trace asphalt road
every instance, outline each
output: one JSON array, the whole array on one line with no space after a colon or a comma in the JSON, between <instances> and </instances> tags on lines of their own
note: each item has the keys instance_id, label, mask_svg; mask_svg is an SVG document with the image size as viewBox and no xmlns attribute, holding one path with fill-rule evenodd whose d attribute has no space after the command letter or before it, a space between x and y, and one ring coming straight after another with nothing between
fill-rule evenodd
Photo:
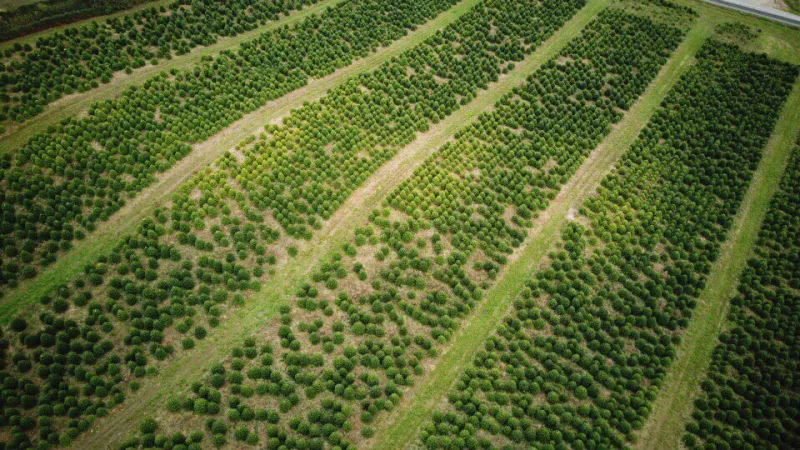
<instances>
[{"instance_id":1,"label":"asphalt road","mask_svg":"<svg viewBox=\"0 0 800 450\"><path fill-rule=\"evenodd\" d=\"M720 6L741 11L797 27L800 27L800 16L772 8L758 6L739 0L705 0L706 2Z\"/></svg>"}]
</instances>

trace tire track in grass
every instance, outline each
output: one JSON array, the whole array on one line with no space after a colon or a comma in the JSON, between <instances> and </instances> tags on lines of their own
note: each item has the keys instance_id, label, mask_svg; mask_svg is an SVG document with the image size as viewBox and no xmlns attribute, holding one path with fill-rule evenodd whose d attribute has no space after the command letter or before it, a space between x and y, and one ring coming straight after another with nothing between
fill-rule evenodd
<instances>
[{"instance_id":1,"label":"tire track in grass","mask_svg":"<svg viewBox=\"0 0 800 450\"><path fill-rule=\"evenodd\" d=\"M375 427L377 437L371 447L375 449L399 449L411 446L418 435L419 428L430 416L434 409L444 401L444 397L456 380L455 374L459 373L472 361L488 335L495 329L505 315L513 299L556 241L568 220L569 210L583 203L593 192L604 177L634 141L668 93L694 61L694 56L714 29L705 21L698 21L640 98L602 143L593 151L534 224L525 243L511 256L511 261L498 277L499 281L461 329L451 340L451 346L445 350L439 362L429 375L408 394L400 404Z\"/></svg>"},{"instance_id":2,"label":"tire track in grass","mask_svg":"<svg viewBox=\"0 0 800 450\"><path fill-rule=\"evenodd\" d=\"M244 42L251 40L266 32L283 26L298 23L311 15L321 13L345 0L322 0L301 10L297 10L259 27L232 37L219 37L217 43L203 47L197 47L185 55L174 56L169 60L160 60L158 65L147 65L134 71L129 75L124 72L116 72L111 82L85 92L68 95L45 106L43 112L19 124L12 122L7 126L8 130L4 135L0 135L0 154L10 153L20 148L36 133L43 132L51 125L55 125L64 119L77 116L88 109L92 104L117 97L130 87L141 84L157 74L174 69L182 69L195 65L205 57L218 55L222 51L235 49Z\"/></svg>"},{"instance_id":3,"label":"tire track in grass","mask_svg":"<svg viewBox=\"0 0 800 450\"><path fill-rule=\"evenodd\" d=\"M6 293L0 305L0 324L6 324L14 317L37 303L39 298L60 284L67 282L82 270L83 266L109 250L123 237L132 233L144 218L151 216L155 208L164 205L181 184L246 138L261 131L265 124L277 122L304 103L318 100L330 90L342 84L353 76L372 71L390 59L416 46L472 9L481 0L464 0L404 37L368 56L323 78L312 80L306 85L268 103L243 117L208 140L194 145L190 153L166 171L160 174L157 181L128 200L124 206L105 222L98 223L96 230L81 241L76 241L72 249L60 255L56 262L42 269L40 274L29 280L22 280L16 288Z\"/></svg>"},{"instance_id":4,"label":"tire track in grass","mask_svg":"<svg viewBox=\"0 0 800 450\"><path fill-rule=\"evenodd\" d=\"M474 99L423 133L371 176L365 184L356 190L323 226L311 241L300 243L298 256L279 267L272 281L223 321L219 327L191 351L180 355L159 368L160 372L153 378L145 379L135 398L131 398L111 412L108 417L97 421L91 430L80 437L72 445L76 448L112 448L130 435L143 417L150 415L166 398L189 389L191 382L197 379L207 368L208 362L228 355L233 347L240 344L242 336L253 332L277 315L279 306L287 303L290 297L316 266L349 239L354 228L366 222L371 211L380 206L388 195L458 131L465 127L482 113L491 110L496 102L515 87L520 85L543 64L556 55L601 10L609 4L610 0L590 0L586 6L523 61L516 64L516 68L489 85L488 89L479 91ZM474 4L477 0L456 5Z\"/></svg>"},{"instance_id":5,"label":"tire track in grass","mask_svg":"<svg viewBox=\"0 0 800 450\"><path fill-rule=\"evenodd\" d=\"M699 298L697 304L678 350L677 358L668 373L648 421L642 431L636 449L677 449L682 447L681 442L686 421L690 416L698 388L705 374L718 341L718 337L726 322L730 299L735 295L739 277L745 267L771 200L779 186L780 177L783 172L800 129L800 80L797 80L783 110L770 139L725 242L721 249L720 256L712 268L706 287Z\"/></svg>"}]
</instances>

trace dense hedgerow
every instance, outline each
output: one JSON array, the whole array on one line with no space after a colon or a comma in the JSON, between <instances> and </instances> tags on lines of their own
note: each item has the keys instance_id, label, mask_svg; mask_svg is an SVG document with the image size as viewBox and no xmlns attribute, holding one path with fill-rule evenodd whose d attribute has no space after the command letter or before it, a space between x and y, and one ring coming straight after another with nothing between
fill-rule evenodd
<instances>
[{"instance_id":1,"label":"dense hedgerow","mask_svg":"<svg viewBox=\"0 0 800 450\"><path fill-rule=\"evenodd\" d=\"M739 281L738 295L731 300L730 324L720 337L705 378L701 383L702 393L695 402L695 408L684 439L687 449L745 449L768 448L793 449L800 448L800 144L795 149L762 225L752 256Z\"/></svg>"},{"instance_id":2,"label":"dense hedgerow","mask_svg":"<svg viewBox=\"0 0 800 450\"><path fill-rule=\"evenodd\" d=\"M90 19L130 9L147 2L147 0L44 0L40 2L28 3L27 2L14 5L5 5L0 14L0 42L5 42L57 26L61 26L84 19ZM18 49L25 48L21 45Z\"/></svg>"},{"instance_id":3,"label":"dense hedgerow","mask_svg":"<svg viewBox=\"0 0 800 450\"><path fill-rule=\"evenodd\" d=\"M395 40L452 5L456 0L392 1L369 0L365 1L346 1L320 15L310 17L298 25L281 28L242 45L237 52L226 51L212 61L203 63L189 70L164 73L126 92L121 98L92 105L86 118L72 118L34 137L15 154L0 156L0 200L3 206L0 221L0 285L15 285L19 279L35 276L37 265L53 263L59 253L94 230L97 222L106 220L122 206L128 197L133 196L156 179L156 173L167 169L190 152L190 143L204 140L268 101L306 84L309 78L323 76Z\"/></svg>"},{"instance_id":4,"label":"dense hedgerow","mask_svg":"<svg viewBox=\"0 0 800 450\"><path fill-rule=\"evenodd\" d=\"M165 404L171 413L180 415L181 433L201 433L203 445L241 443L271 448L352 448L357 437L371 438L375 419L398 403L405 390L422 374L425 361L434 356L482 296L513 249L521 244L536 212L542 210L563 184L658 72L683 36L679 30L612 10L604 12L556 57L496 105L494 112L484 115L431 157L390 195L385 209L375 212L340 254L320 265L296 294L292 306L282 306L277 322L235 350L224 362L213 365L187 396L174 397ZM155 429L128 440L122 447L148 447L160 442L174 443L177 430ZM517 11L515 2L490 2L502 11Z\"/></svg>"},{"instance_id":5,"label":"dense hedgerow","mask_svg":"<svg viewBox=\"0 0 800 450\"><path fill-rule=\"evenodd\" d=\"M531 2L520 0L492 0L475 7L451 26L373 72L348 81L319 101L296 110L279 126L268 126L262 137L254 137L182 186L167 209L160 209L110 253L84 268L84 275L40 299L47 310L35 320L16 320L6 332L3 349L4 380L21 380L7 384L6 398L15 400L4 410L0 423L9 428L13 447L66 443L124 399L124 381L144 376L177 351L189 351L218 324L228 306L242 304L246 292L256 290L269 278L271 266L289 255L299 240L311 237L313 232L367 176L421 132L468 101L548 37L583 5L582 0ZM335 287L336 277L326 277L325 286ZM293 381L279 392L289 397ZM336 278L350 273L337 266ZM242 352L254 358L261 349ZM37 394L20 401L31 388ZM201 402L198 411L214 408Z\"/></svg>"},{"instance_id":6,"label":"dense hedgerow","mask_svg":"<svg viewBox=\"0 0 800 450\"><path fill-rule=\"evenodd\" d=\"M522 445L540 448L625 448L645 422L700 294L781 109L798 73L795 67L757 55L743 53L736 47L712 41L701 48L695 65L680 80L633 145L564 231L559 246L516 298L511 311L449 392L449 407L440 409L423 429L420 440L429 448L498 448Z\"/></svg>"},{"instance_id":7,"label":"dense hedgerow","mask_svg":"<svg viewBox=\"0 0 800 450\"><path fill-rule=\"evenodd\" d=\"M0 122L10 119L21 122L40 113L47 104L73 92L84 92L111 81L116 72L127 71L187 53L194 47L212 45L221 37L231 37L257 27L316 1L304 0L235 1L223 2L204 0L179 0L167 6L152 7L123 16L64 30L38 39L34 45L17 43L4 51L0 63Z\"/></svg>"}]
</instances>

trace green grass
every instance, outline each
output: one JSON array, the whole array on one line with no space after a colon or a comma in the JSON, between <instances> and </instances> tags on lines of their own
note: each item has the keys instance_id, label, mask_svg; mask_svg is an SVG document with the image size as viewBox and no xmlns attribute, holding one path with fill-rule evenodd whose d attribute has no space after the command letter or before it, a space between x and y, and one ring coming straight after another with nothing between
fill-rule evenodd
<instances>
[{"instance_id":1,"label":"green grass","mask_svg":"<svg viewBox=\"0 0 800 450\"><path fill-rule=\"evenodd\" d=\"M730 300L735 294L739 276L745 268L770 202L778 188L780 177L786 166L800 128L800 80L798 80L785 105L762 158L717 261L712 268L706 287L699 298L690 323L683 336L676 361L672 366L653 408L652 414L641 434L636 447L640 449L679 449L686 421L690 416L695 396L707 369L720 332L724 327Z\"/></svg>"},{"instance_id":2,"label":"green grass","mask_svg":"<svg viewBox=\"0 0 800 450\"><path fill-rule=\"evenodd\" d=\"M36 3L42 0L0 0L0 11L8 11L13 10L21 6Z\"/></svg>"},{"instance_id":3,"label":"green grass","mask_svg":"<svg viewBox=\"0 0 800 450\"><path fill-rule=\"evenodd\" d=\"M166 205L175 190L195 173L211 164L216 158L249 136L261 131L264 125L284 117L293 109L318 99L353 76L373 70L390 59L416 46L439 30L456 20L481 0L464 0L420 27L415 32L404 37L390 45L324 78L312 81L307 85L267 104L244 117L210 139L194 146L192 152L159 177L158 181L128 201L125 206L105 222L98 224L97 229L83 240L77 242L72 249L60 255L57 261L44 269L38 276L20 283L18 287L5 295L0 302L0 324L5 324L20 313L30 313L31 308L37 306L38 299L59 285L69 281L81 272L83 266L110 250L126 235L132 233L144 218L151 216L154 209Z\"/></svg>"},{"instance_id":4,"label":"green grass","mask_svg":"<svg viewBox=\"0 0 800 450\"><path fill-rule=\"evenodd\" d=\"M279 306L288 303L291 295L318 264L340 248L342 244L352 237L352 230L368 221L368 216L373 209L380 206L386 197L421 164L456 133L494 105L504 95L520 84L542 64L551 58L569 39L548 40L509 73L490 85L488 90L480 91L475 99L423 133L377 172L342 205L337 213L325 224L312 241L303 245L298 256L279 268L269 283L229 317L205 340L200 342L192 351L179 355L168 363L155 378L146 381L141 390L124 404L110 417L99 422L94 431L77 443L80 448L106 448L127 437L144 414L155 415L162 413L163 400L189 388L191 382L197 379L207 369L209 361L221 360L246 336L266 326L276 317ZM561 29L566 32L577 33L601 8L590 13L582 9L580 23L571 25L575 30ZM591 0L592 5L605 5L609 0Z\"/></svg>"},{"instance_id":5,"label":"green grass","mask_svg":"<svg viewBox=\"0 0 800 450\"><path fill-rule=\"evenodd\" d=\"M393 412L376 426L377 436L371 448L380 449L398 449L408 447L417 438L419 427L428 420L432 412L444 402L446 393L453 387L457 377L474 358L486 339L501 322L513 300L556 242L568 220L569 210L582 204L633 142L682 73L692 65L694 55L712 31L706 24L698 23L689 34L642 96L613 131L582 165L546 211L537 220L526 242L501 275L500 281L488 294L486 299L472 315L467 324L453 337L451 345L434 369ZM587 8L599 8L598 2L592 2ZM562 29L559 36L568 30Z\"/></svg>"},{"instance_id":6,"label":"green grass","mask_svg":"<svg viewBox=\"0 0 800 450\"><path fill-rule=\"evenodd\" d=\"M14 9L19 7L23 5L35 3L42 0L0 0L0 9Z\"/></svg>"},{"instance_id":7,"label":"green grass","mask_svg":"<svg viewBox=\"0 0 800 450\"><path fill-rule=\"evenodd\" d=\"M217 55L222 51L238 48L242 43L253 39L265 32L287 25L298 23L311 15L319 13L345 0L321 0L316 4L282 17L265 25L233 37L219 38L216 44L203 47L197 47L187 54L173 57L169 60L160 60L157 65L147 65L134 71L129 75L122 72L116 72L111 82L85 92L64 97L47 105L42 113L22 123L10 122L6 123L7 129L6 133L0 137L0 153L12 152L20 148L33 136L37 133L45 131L47 127L58 123L66 118L78 116L94 103L114 98L122 94L129 87L141 84L155 75L173 69L184 69L198 64L203 57ZM162 2L145 5L148 6L158 5ZM129 14L131 10L127 10L124 14Z\"/></svg>"}]
</instances>

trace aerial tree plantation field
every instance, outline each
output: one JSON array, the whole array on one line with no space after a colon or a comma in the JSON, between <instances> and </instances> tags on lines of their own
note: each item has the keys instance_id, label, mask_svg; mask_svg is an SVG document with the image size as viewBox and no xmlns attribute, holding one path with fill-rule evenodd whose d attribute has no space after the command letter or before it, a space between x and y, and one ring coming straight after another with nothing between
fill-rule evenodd
<instances>
[{"instance_id":1,"label":"aerial tree plantation field","mask_svg":"<svg viewBox=\"0 0 800 450\"><path fill-rule=\"evenodd\" d=\"M0 449L202 449L207 448L374 449L800 449L800 29L695 0L180 0L161 2L0 42Z\"/></svg>"}]
</instances>

